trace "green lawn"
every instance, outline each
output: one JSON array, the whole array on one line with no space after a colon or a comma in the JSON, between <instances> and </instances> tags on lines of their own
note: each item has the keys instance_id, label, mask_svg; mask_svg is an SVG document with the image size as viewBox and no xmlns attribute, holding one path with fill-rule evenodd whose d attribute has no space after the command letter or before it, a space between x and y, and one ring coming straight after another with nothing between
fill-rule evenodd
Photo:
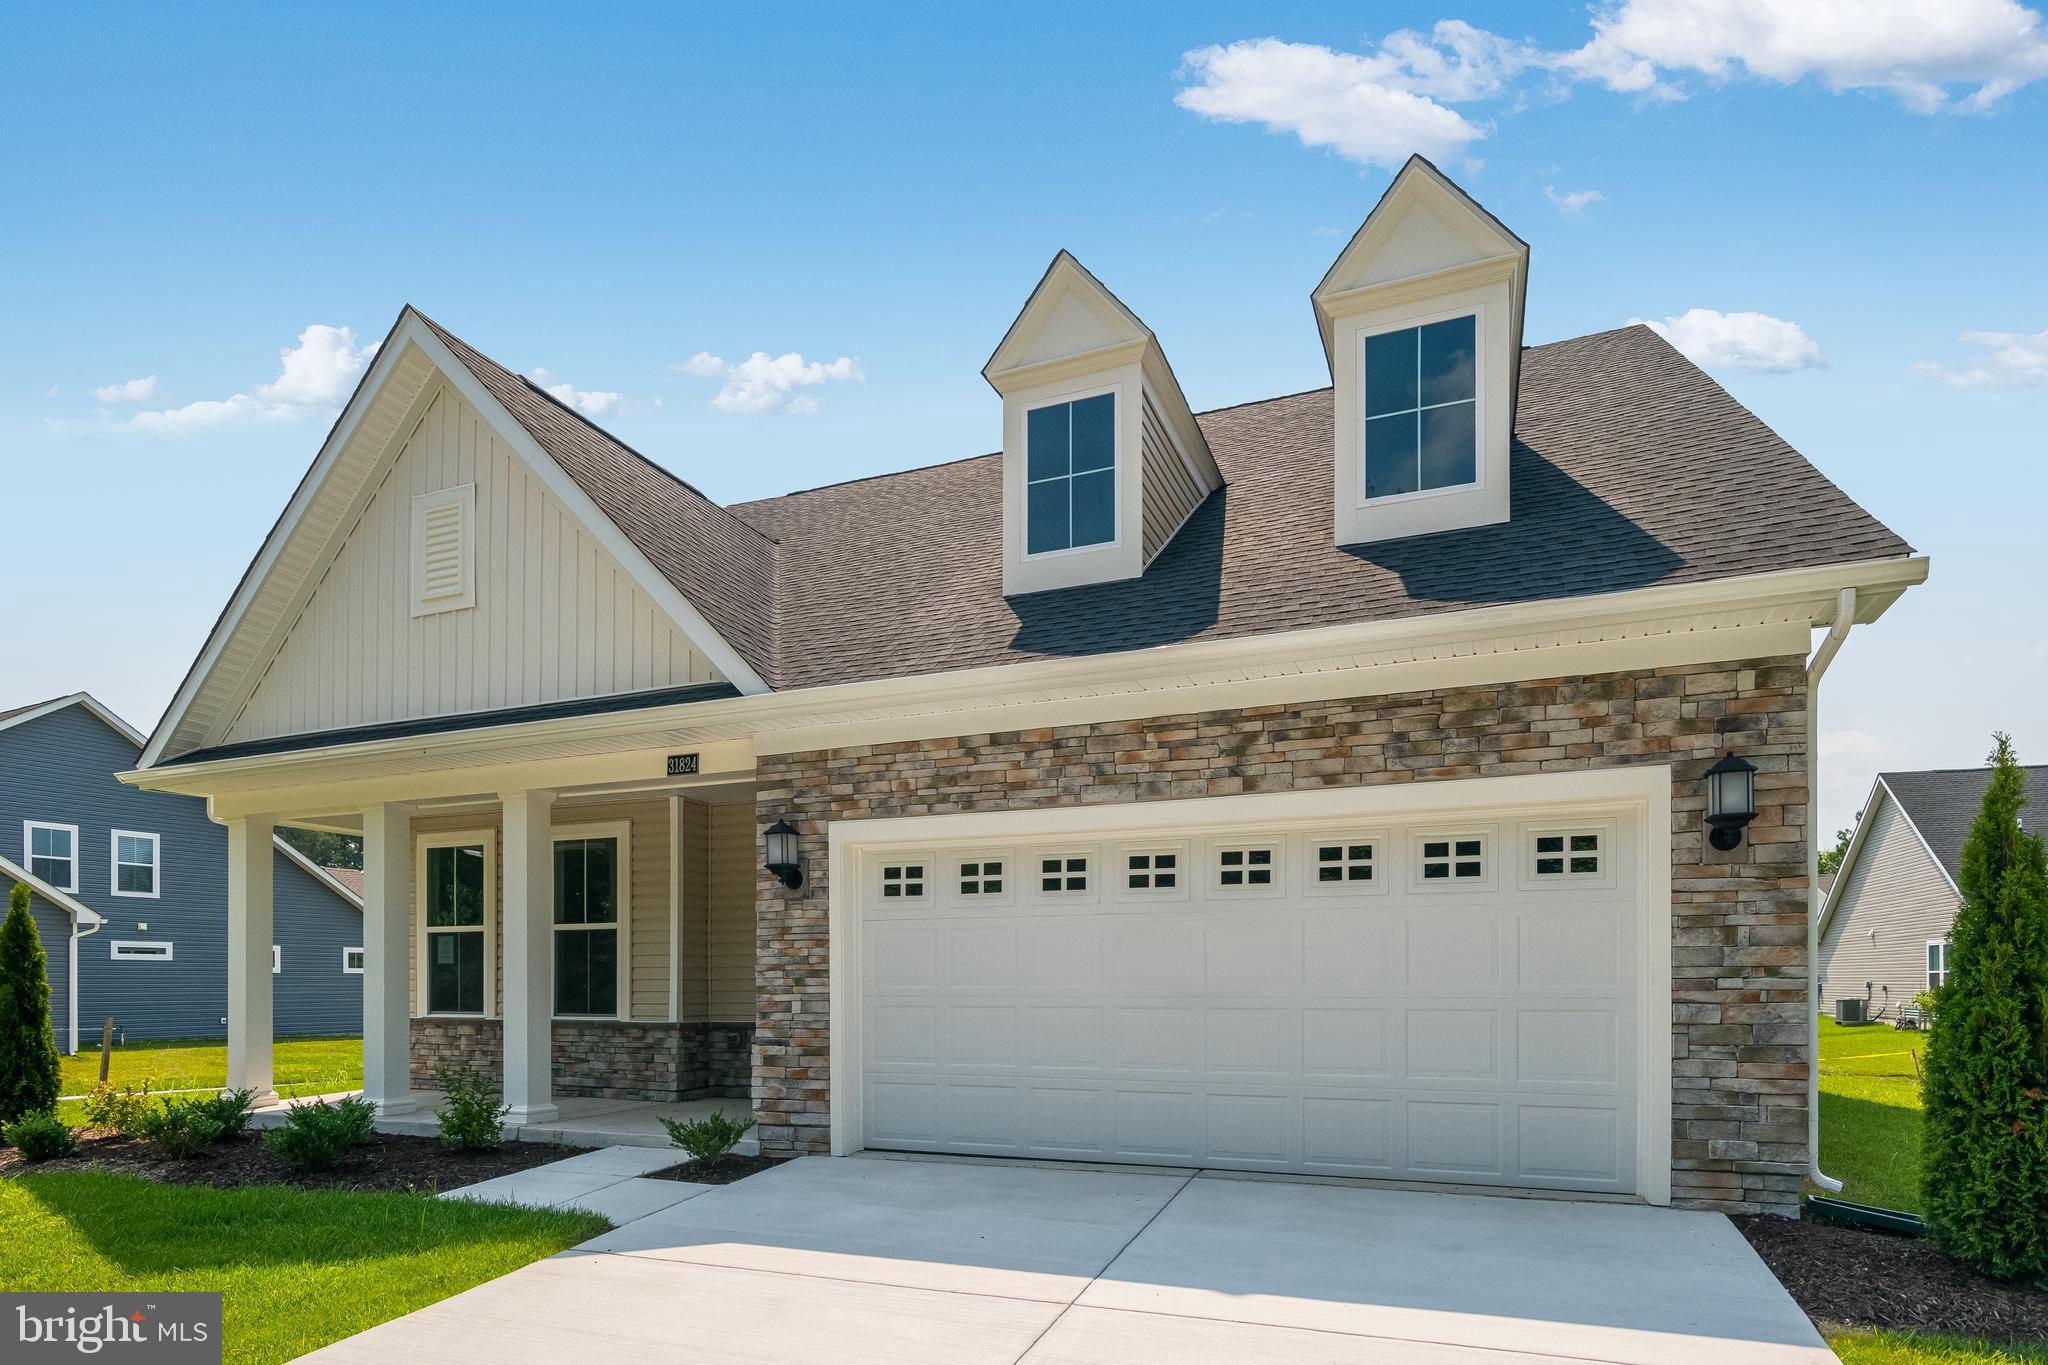
<instances>
[{"instance_id":1,"label":"green lawn","mask_svg":"<svg viewBox=\"0 0 2048 1365\"><path fill-rule=\"evenodd\" d=\"M608 1225L595 1215L518 1209L405 1194L365 1194L259 1186L222 1190L95 1173L59 1173L0 1180L0 1282L11 1291L222 1291L225 1359L233 1365L280 1363L595 1236Z\"/></svg>"},{"instance_id":2,"label":"green lawn","mask_svg":"<svg viewBox=\"0 0 2048 1365\"><path fill-rule=\"evenodd\" d=\"M154 1090L218 1088L226 1083L226 1050L224 1042L205 1040L178 1040L115 1045L110 1064L110 1082L117 1087L140 1086L146 1079ZM279 1039L273 1044L274 1083L281 1094L292 1096L358 1089L362 1083L361 1037ZM61 1094L84 1095L98 1082L100 1055L96 1047L62 1059Z\"/></svg>"},{"instance_id":3,"label":"green lawn","mask_svg":"<svg viewBox=\"0 0 2048 1365\"><path fill-rule=\"evenodd\" d=\"M1820 1020L1820 1165L1826 1173L1844 1181L1842 1199L1909 1212L1918 1212L1921 1127L1921 1092L1913 1054L1925 1054L1926 1034L1896 1030L1885 1024L1844 1027L1825 1017Z\"/></svg>"},{"instance_id":4,"label":"green lawn","mask_svg":"<svg viewBox=\"0 0 2048 1365\"><path fill-rule=\"evenodd\" d=\"M1845 1365L2037 1365L2048 1360L2048 1347L2005 1346L1887 1331L1873 1333L1858 1331L1828 1336L1828 1343Z\"/></svg>"}]
</instances>

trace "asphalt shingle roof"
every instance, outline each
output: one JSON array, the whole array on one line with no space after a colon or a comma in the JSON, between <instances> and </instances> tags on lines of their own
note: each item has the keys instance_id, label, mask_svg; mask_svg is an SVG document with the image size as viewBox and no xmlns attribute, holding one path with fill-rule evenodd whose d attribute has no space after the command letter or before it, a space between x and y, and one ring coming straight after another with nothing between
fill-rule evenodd
<instances>
[{"instance_id":1,"label":"asphalt shingle roof","mask_svg":"<svg viewBox=\"0 0 2048 1365\"><path fill-rule=\"evenodd\" d=\"M1883 773L1879 775L1952 880L1959 878L1961 852L1990 780L1991 768ZM2048 765L2023 768L2028 807L2021 814L2025 828L2038 832L2048 831Z\"/></svg>"},{"instance_id":2,"label":"asphalt shingle roof","mask_svg":"<svg viewBox=\"0 0 2048 1365\"><path fill-rule=\"evenodd\" d=\"M1349 547L1332 543L1333 400L1327 388L1198 415L1225 480L1140 578L1005 599L1002 590L1000 455L990 455L722 508L538 388L426 320L473 373L770 685L778 690L1044 658L1104 654L1165 644L1617 591L1912 553L1908 545L1853 502L1776 434L1654 332L1640 325L1523 349L1511 457L1511 520L1502 524Z\"/></svg>"}]
</instances>

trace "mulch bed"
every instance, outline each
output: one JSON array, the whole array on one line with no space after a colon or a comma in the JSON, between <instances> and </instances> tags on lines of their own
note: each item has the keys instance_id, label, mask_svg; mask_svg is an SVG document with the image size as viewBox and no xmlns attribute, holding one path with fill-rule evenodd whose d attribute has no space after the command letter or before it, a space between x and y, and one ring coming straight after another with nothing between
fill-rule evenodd
<instances>
[{"instance_id":1,"label":"mulch bed","mask_svg":"<svg viewBox=\"0 0 2048 1365\"><path fill-rule=\"evenodd\" d=\"M1875 1328L1903 1329L2005 1342L2037 1343L2048 1339L2048 1292L1982 1279L1947 1259L1926 1239L1817 1221L1747 1214L1732 1220L1795 1300L1818 1323Z\"/></svg>"},{"instance_id":2,"label":"mulch bed","mask_svg":"<svg viewBox=\"0 0 2048 1365\"><path fill-rule=\"evenodd\" d=\"M130 1174L164 1182L225 1188L249 1185L284 1185L310 1189L438 1192L541 1166L591 1149L546 1143L509 1142L490 1152L469 1152L447 1148L435 1137L378 1134L352 1152L331 1171L312 1174L297 1173L266 1149L253 1131L213 1145L194 1158L170 1161L157 1156L144 1142L101 1130L80 1130L79 1152L73 1157L30 1164L11 1148L0 1150L0 1176L65 1171L95 1171Z\"/></svg>"},{"instance_id":3,"label":"mulch bed","mask_svg":"<svg viewBox=\"0 0 2048 1365\"><path fill-rule=\"evenodd\" d=\"M774 1168L793 1158L757 1156L729 1156L708 1169L691 1162L650 1173L650 1178L708 1185L727 1185Z\"/></svg>"}]
</instances>

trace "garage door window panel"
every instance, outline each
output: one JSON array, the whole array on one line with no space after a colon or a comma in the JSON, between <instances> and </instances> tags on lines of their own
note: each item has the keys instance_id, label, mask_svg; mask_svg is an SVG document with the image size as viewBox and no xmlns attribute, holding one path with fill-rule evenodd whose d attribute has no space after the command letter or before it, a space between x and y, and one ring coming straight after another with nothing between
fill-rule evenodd
<instances>
[{"instance_id":1,"label":"garage door window panel","mask_svg":"<svg viewBox=\"0 0 2048 1365\"><path fill-rule=\"evenodd\" d=\"M1099 857L1094 849L1048 851L1032 855L1025 866L1029 868L1034 897L1049 902L1097 900L1096 880Z\"/></svg>"},{"instance_id":2,"label":"garage door window panel","mask_svg":"<svg viewBox=\"0 0 2048 1365\"><path fill-rule=\"evenodd\" d=\"M1527 826L1522 832L1519 882L1524 888L1614 886L1612 862L1614 831L1610 822L1596 822L1587 824Z\"/></svg>"},{"instance_id":3,"label":"garage door window panel","mask_svg":"<svg viewBox=\"0 0 2048 1365\"><path fill-rule=\"evenodd\" d=\"M1494 883L1494 838L1492 830L1469 830L1420 831L1411 836L1411 889L1428 891L1465 892L1490 890Z\"/></svg>"},{"instance_id":4,"label":"garage door window panel","mask_svg":"<svg viewBox=\"0 0 2048 1365\"><path fill-rule=\"evenodd\" d=\"M1014 900L1014 883L1017 873L1014 855L1005 850L993 850L952 856L946 863L950 870L947 892L955 903L968 908L1009 906Z\"/></svg>"},{"instance_id":5,"label":"garage door window panel","mask_svg":"<svg viewBox=\"0 0 2048 1365\"><path fill-rule=\"evenodd\" d=\"M1128 845L1118 849L1114 864L1115 891L1118 899L1132 901L1184 901L1189 897L1192 872L1187 844L1175 843Z\"/></svg>"},{"instance_id":6,"label":"garage door window panel","mask_svg":"<svg viewBox=\"0 0 2048 1365\"><path fill-rule=\"evenodd\" d=\"M1308 834L1303 840L1303 893L1316 896L1348 896L1383 893L1387 888L1387 838L1384 830L1339 830Z\"/></svg>"}]
</instances>

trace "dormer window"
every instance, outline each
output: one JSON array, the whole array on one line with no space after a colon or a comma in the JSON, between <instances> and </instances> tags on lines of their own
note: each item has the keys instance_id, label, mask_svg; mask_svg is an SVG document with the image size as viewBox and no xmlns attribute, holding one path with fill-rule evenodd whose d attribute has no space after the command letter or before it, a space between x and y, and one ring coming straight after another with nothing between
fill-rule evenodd
<instances>
[{"instance_id":1,"label":"dormer window","mask_svg":"<svg viewBox=\"0 0 2048 1365\"><path fill-rule=\"evenodd\" d=\"M1475 314L1368 335L1363 344L1364 499L1373 500L1468 486L1477 481L1477 359Z\"/></svg>"},{"instance_id":2,"label":"dormer window","mask_svg":"<svg viewBox=\"0 0 2048 1365\"><path fill-rule=\"evenodd\" d=\"M1028 409L1026 425L1027 459L1027 553L1035 555L1105 544L1116 540L1116 417L1114 392Z\"/></svg>"}]
</instances>

